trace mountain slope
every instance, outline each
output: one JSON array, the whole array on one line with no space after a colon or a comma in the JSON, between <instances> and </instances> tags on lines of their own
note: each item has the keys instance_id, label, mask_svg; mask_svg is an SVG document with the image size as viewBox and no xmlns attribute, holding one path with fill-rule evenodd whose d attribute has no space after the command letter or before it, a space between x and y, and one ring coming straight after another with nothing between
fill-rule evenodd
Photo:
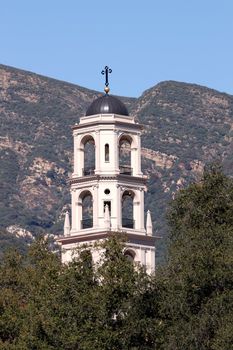
<instances>
[{"instance_id":1,"label":"mountain slope","mask_svg":"<svg viewBox=\"0 0 233 350\"><path fill-rule=\"evenodd\" d=\"M0 223L2 227L17 225L35 234L42 232L62 233L62 213L70 202L69 187L66 182L69 174L72 170L72 137L71 128L85 112L90 103L100 94L94 91L6 66L0 65L0 116L1 120L0 139ZM160 234L164 234L166 230L164 218L168 202L177 190L199 177L205 163L217 159L221 159L228 174L233 174L232 140L233 132L233 97L198 85L169 81L163 82L144 92L139 99L121 98L130 110L145 127L142 139L142 161L144 172L149 175L148 190L146 197L146 208L151 207L155 230Z\"/></svg>"},{"instance_id":2,"label":"mountain slope","mask_svg":"<svg viewBox=\"0 0 233 350\"><path fill-rule=\"evenodd\" d=\"M132 111L140 120L145 126L145 133L142 139L142 144L145 148L165 154L164 159L168 156L170 156L169 166L161 167L158 160L154 159L154 163L150 166L146 160L147 171L151 172L150 185L152 188L148 195L150 199L149 202L153 201L156 212L158 230L161 231L164 225L164 216L166 204L177 190L191 181L198 179L206 163L218 160L223 162L225 170L228 174L233 174L232 142L233 130L233 97L229 95L204 87L192 84L180 83L171 81L161 83L145 92L136 102Z\"/></svg>"},{"instance_id":3,"label":"mountain slope","mask_svg":"<svg viewBox=\"0 0 233 350\"><path fill-rule=\"evenodd\" d=\"M13 224L17 224L33 232L50 231L61 231L61 225L56 225L64 205L70 203L69 190L66 181L72 169L72 152L73 142L71 126L79 121L79 116L84 114L90 104L100 93L70 84L9 67L0 65L0 116L1 120L0 139L0 155L1 159L0 182L0 196L1 200L0 221L2 228ZM134 99L123 98L128 107Z\"/></svg>"}]
</instances>

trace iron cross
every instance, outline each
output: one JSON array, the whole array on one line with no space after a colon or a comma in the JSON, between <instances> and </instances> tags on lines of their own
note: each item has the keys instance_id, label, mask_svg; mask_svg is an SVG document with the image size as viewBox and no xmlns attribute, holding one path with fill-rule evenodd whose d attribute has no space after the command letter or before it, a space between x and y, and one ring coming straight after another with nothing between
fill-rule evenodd
<instances>
[{"instance_id":1,"label":"iron cross","mask_svg":"<svg viewBox=\"0 0 233 350\"><path fill-rule=\"evenodd\" d=\"M102 70L101 74L104 75L105 75L105 86L108 87L109 83L108 78L108 74L112 73L112 69L107 66L105 66L104 70Z\"/></svg>"}]
</instances>

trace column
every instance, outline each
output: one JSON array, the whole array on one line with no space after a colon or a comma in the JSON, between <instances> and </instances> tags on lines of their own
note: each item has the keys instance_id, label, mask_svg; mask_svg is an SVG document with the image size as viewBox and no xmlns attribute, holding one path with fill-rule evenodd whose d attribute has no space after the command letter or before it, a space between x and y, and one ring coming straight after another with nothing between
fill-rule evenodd
<instances>
[{"instance_id":1,"label":"column","mask_svg":"<svg viewBox=\"0 0 233 350\"><path fill-rule=\"evenodd\" d=\"M75 189L72 189L70 190L71 194L71 215L72 213L71 220L71 231L76 231L76 220L75 222L76 214L76 194Z\"/></svg>"},{"instance_id":2,"label":"column","mask_svg":"<svg viewBox=\"0 0 233 350\"><path fill-rule=\"evenodd\" d=\"M83 176L84 158L84 148L82 147L81 140L81 135L77 136L75 134L74 139L74 176Z\"/></svg>"},{"instance_id":3,"label":"column","mask_svg":"<svg viewBox=\"0 0 233 350\"><path fill-rule=\"evenodd\" d=\"M146 268L146 252L144 248L142 246L141 248L141 261L140 261L143 267L144 265Z\"/></svg>"},{"instance_id":4,"label":"column","mask_svg":"<svg viewBox=\"0 0 233 350\"><path fill-rule=\"evenodd\" d=\"M119 152L118 135L118 131L116 130L114 130L114 140L113 144L114 150L114 171L119 174Z\"/></svg>"},{"instance_id":5,"label":"column","mask_svg":"<svg viewBox=\"0 0 233 350\"><path fill-rule=\"evenodd\" d=\"M142 175L141 168L141 140L140 133L138 133L136 139L137 139L137 143L136 158L136 165L137 163L136 169L136 173L139 177L140 176Z\"/></svg>"},{"instance_id":6,"label":"column","mask_svg":"<svg viewBox=\"0 0 233 350\"><path fill-rule=\"evenodd\" d=\"M99 173L101 169L100 168L100 132L98 129L95 133L95 162L95 173L97 174Z\"/></svg>"},{"instance_id":7,"label":"column","mask_svg":"<svg viewBox=\"0 0 233 350\"><path fill-rule=\"evenodd\" d=\"M124 189L122 188L123 187L117 184L116 187L117 185L117 228L121 229L122 225L122 194Z\"/></svg>"},{"instance_id":8,"label":"column","mask_svg":"<svg viewBox=\"0 0 233 350\"><path fill-rule=\"evenodd\" d=\"M100 204L99 201L98 190L98 186L97 184L92 187L92 192L93 208L93 228L99 227L99 226L98 209Z\"/></svg>"},{"instance_id":9,"label":"column","mask_svg":"<svg viewBox=\"0 0 233 350\"><path fill-rule=\"evenodd\" d=\"M141 187L139 190L135 191L135 198L133 203L134 207L133 206L134 212L134 217L135 225L135 229L140 230L144 232L145 231L144 222L144 191Z\"/></svg>"}]
</instances>

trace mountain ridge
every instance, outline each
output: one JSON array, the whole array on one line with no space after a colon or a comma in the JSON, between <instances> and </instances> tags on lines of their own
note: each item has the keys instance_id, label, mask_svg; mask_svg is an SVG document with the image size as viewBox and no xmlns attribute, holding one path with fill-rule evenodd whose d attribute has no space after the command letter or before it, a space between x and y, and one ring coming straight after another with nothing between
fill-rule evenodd
<instances>
[{"instance_id":1,"label":"mountain ridge","mask_svg":"<svg viewBox=\"0 0 233 350\"><path fill-rule=\"evenodd\" d=\"M63 214L70 202L69 189L67 183L67 179L72 170L73 142L71 128L85 112L90 103L102 93L69 83L11 67L0 65L0 116L1 120L0 141L0 178L1 182L0 191L1 199L0 224L3 229L15 224L35 235L42 233L58 234L62 232ZM216 160L222 161L227 174L233 175L233 96L200 85L168 80L147 89L139 98L119 97L126 105L129 110L144 126L142 138L142 162L143 170L149 177L145 206L146 210L152 207L152 213L155 232L162 235L166 234L165 216L167 205L178 189L199 178L206 163Z\"/></svg>"},{"instance_id":2,"label":"mountain ridge","mask_svg":"<svg viewBox=\"0 0 233 350\"><path fill-rule=\"evenodd\" d=\"M100 96L104 94L104 92L101 92L97 90L91 89L87 87L84 87L80 85L57 78L51 77L37 73L35 73L29 70L18 68L11 66L5 65L0 63L0 69L3 69L10 72L14 71L18 73L34 76L37 76L39 79L52 81L55 83L60 83L65 85L69 85L74 88L77 88L84 91L94 94L100 95ZM133 100L137 99L137 97L125 96L115 94L113 95L123 100L125 99L129 99Z\"/></svg>"}]
</instances>

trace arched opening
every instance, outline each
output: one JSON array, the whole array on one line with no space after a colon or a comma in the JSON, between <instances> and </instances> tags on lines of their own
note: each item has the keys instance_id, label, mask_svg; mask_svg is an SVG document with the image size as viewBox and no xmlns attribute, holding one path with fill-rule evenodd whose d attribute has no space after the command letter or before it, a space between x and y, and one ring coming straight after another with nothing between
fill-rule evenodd
<instances>
[{"instance_id":1,"label":"arched opening","mask_svg":"<svg viewBox=\"0 0 233 350\"><path fill-rule=\"evenodd\" d=\"M93 137L90 135L86 135L82 140L82 144L84 153L84 157L83 174L84 176L89 175L93 175L95 170L95 143Z\"/></svg>"},{"instance_id":2,"label":"arched opening","mask_svg":"<svg viewBox=\"0 0 233 350\"><path fill-rule=\"evenodd\" d=\"M122 227L125 228L129 228L133 229L135 226L134 219L133 206L134 196L134 192L132 191L127 191L129 190L125 191L124 192L122 196Z\"/></svg>"},{"instance_id":3,"label":"arched opening","mask_svg":"<svg viewBox=\"0 0 233 350\"><path fill-rule=\"evenodd\" d=\"M79 255L79 258L82 262L82 268L83 270L87 268L88 269L92 269L93 265L93 263L92 254L90 249L85 249L81 251Z\"/></svg>"},{"instance_id":4,"label":"arched opening","mask_svg":"<svg viewBox=\"0 0 233 350\"><path fill-rule=\"evenodd\" d=\"M105 144L105 162L109 162L109 144Z\"/></svg>"},{"instance_id":5,"label":"arched opening","mask_svg":"<svg viewBox=\"0 0 233 350\"><path fill-rule=\"evenodd\" d=\"M126 249L124 253L124 255L127 259L128 260L133 263L136 255L134 251L131 249Z\"/></svg>"},{"instance_id":6,"label":"arched opening","mask_svg":"<svg viewBox=\"0 0 233 350\"><path fill-rule=\"evenodd\" d=\"M93 227L93 205L92 194L88 191L83 191L80 196L81 202L81 206L82 210L81 215L81 229L85 229Z\"/></svg>"},{"instance_id":7,"label":"arched opening","mask_svg":"<svg viewBox=\"0 0 233 350\"><path fill-rule=\"evenodd\" d=\"M131 175L132 175L131 155L131 148L132 140L131 136L127 135L122 135L119 141L119 164L120 174Z\"/></svg>"},{"instance_id":8,"label":"arched opening","mask_svg":"<svg viewBox=\"0 0 233 350\"><path fill-rule=\"evenodd\" d=\"M85 249L79 252L79 254L78 259L81 264L80 265L80 269L79 271L86 284L90 284L91 285L93 284L93 280L94 266L93 261L92 254L90 249Z\"/></svg>"}]
</instances>

